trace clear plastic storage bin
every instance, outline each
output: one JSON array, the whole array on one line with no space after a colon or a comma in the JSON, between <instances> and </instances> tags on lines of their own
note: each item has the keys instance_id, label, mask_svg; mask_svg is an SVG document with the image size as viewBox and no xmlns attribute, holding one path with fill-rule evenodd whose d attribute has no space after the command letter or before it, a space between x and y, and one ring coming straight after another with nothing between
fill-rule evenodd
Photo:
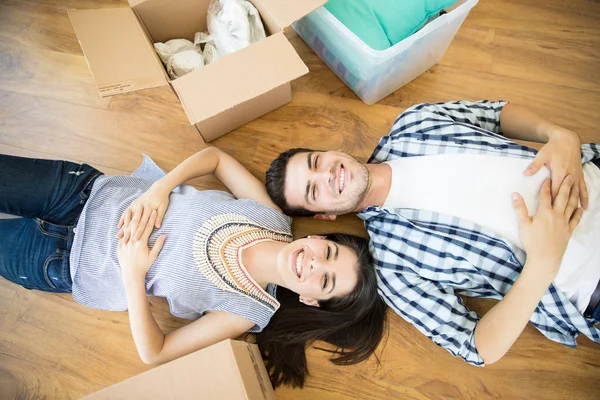
<instances>
[{"instance_id":1,"label":"clear plastic storage bin","mask_svg":"<svg viewBox=\"0 0 600 400\"><path fill-rule=\"evenodd\" d=\"M462 0L462 4L450 12L439 17L426 25L419 31L391 47L381 51L370 48L326 9L322 6L292 25L294 29L322 60L367 104L375 103L412 80L437 63L442 57L453 38L471 9L477 4L478 0Z\"/></svg>"}]
</instances>

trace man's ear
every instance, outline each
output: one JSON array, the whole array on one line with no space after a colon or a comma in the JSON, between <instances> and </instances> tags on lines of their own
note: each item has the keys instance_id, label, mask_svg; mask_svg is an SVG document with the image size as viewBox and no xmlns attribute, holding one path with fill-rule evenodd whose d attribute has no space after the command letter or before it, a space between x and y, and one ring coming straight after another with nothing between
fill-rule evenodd
<instances>
[{"instance_id":1,"label":"man's ear","mask_svg":"<svg viewBox=\"0 0 600 400\"><path fill-rule=\"evenodd\" d=\"M300 296L299 299L300 302L308 306L317 307L319 307L319 304L317 300Z\"/></svg>"},{"instance_id":2,"label":"man's ear","mask_svg":"<svg viewBox=\"0 0 600 400\"><path fill-rule=\"evenodd\" d=\"M335 220L337 216L333 214L316 214L314 217L314 219L323 220L328 220L333 221Z\"/></svg>"}]
</instances>

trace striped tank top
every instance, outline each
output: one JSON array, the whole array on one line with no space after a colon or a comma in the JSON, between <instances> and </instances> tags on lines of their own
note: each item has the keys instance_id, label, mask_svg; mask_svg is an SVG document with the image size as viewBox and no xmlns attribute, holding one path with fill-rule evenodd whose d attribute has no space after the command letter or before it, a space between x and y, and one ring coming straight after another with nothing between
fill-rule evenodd
<instances>
[{"instance_id":1,"label":"striped tank top","mask_svg":"<svg viewBox=\"0 0 600 400\"><path fill-rule=\"evenodd\" d=\"M181 185L171 193L169 206L160 229L155 229L148 242L151 247L162 233L168 236L157 259L146 275L146 290L148 295L167 298L172 315L194 321L209 311L226 311L243 317L256 324L249 332L261 332L280 305L275 298L275 285L269 285L265 291L249 275L241 262L241 249L266 240L291 242L291 219L280 212L252 200L234 198L231 194L215 190L199 191L190 186ZM73 284L72 292L74 300L87 307L116 311L127 310L127 301L117 254L117 225L120 217L130 204L166 173L145 155L142 165L130 176L101 176L95 181L89 198L79 219L70 257L70 267Z\"/></svg>"}]
</instances>

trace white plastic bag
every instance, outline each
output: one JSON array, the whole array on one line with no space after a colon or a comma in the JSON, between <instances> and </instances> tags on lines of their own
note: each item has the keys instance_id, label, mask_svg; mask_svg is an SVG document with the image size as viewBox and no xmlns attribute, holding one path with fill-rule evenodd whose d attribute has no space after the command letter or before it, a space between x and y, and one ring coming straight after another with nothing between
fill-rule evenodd
<instances>
[{"instance_id":1,"label":"white plastic bag","mask_svg":"<svg viewBox=\"0 0 600 400\"><path fill-rule=\"evenodd\" d=\"M266 37L265 31L258 12L254 6L246 0L212 0L208 9L207 21L208 31L214 42L219 57L221 57L241 49Z\"/></svg>"},{"instance_id":2,"label":"white plastic bag","mask_svg":"<svg viewBox=\"0 0 600 400\"><path fill-rule=\"evenodd\" d=\"M165 64L167 71L171 79L175 79L204 66L204 59L200 47L185 39L173 39L164 43L158 42L153 45L163 63Z\"/></svg>"}]
</instances>

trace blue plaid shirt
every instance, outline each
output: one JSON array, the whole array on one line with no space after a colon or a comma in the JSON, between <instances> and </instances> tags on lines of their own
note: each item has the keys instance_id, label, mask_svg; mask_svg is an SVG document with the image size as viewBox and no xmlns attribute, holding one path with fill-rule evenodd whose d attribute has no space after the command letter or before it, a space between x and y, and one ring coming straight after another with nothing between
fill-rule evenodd
<instances>
[{"instance_id":1,"label":"blue plaid shirt","mask_svg":"<svg viewBox=\"0 0 600 400\"><path fill-rule=\"evenodd\" d=\"M501 299L510 289L522 270L526 257L523 251L510 245L494 233L474 223L448 215L420 210L370 206L358 214L364 221L371 239L371 250L376 260L380 293L391 308L437 344L474 365L485 365L474 344L474 331L479 319L476 313L467 308L458 294L474 297ZM403 157L464 153L498 155L517 158L534 159L537 150L520 145L501 135L500 114L505 102L462 102L423 104L411 107L400 115L394 124L389 135L382 138L368 162L378 163ZM576 336L582 333L600 344L600 330L594 326L594 320L585 318L563 293L552 284L545 293L529 321L549 339L576 348ZM600 158L600 145L586 144L582 146L582 163Z\"/></svg>"}]
</instances>

